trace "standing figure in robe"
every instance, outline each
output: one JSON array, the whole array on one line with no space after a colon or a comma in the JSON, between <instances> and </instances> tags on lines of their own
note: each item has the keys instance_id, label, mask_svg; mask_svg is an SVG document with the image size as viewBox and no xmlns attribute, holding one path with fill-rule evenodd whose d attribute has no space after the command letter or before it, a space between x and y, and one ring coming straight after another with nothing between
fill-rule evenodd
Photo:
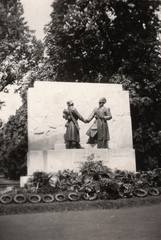
<instances>
[{"instance_id":1,"label":"standing figure in robe","mask_svg":"<svg viewBox=\"0 0 161 240\"><path fill-rule=\"evenodd\" d=\"M67 146L67 148L75 148L79 149L82 148L80 144L80 136L79 131L80 129L78 123L78 119L85 123L85 121L83 117L82 117L74 106L74 102L71 100L67 102L67 105L68 109L65 109L63 112L63 119L64 117L67 121L65 125L66 129L65 139Z\"/></svg>"},{"instance_id":2,"label":"standing figure in robe","mask_svg":"<svg viewBox=\"0 0 161 240\"><path fill-rule=\"evenodd\" d=\"M100 148L108 148L108 141L110 140L108 124L107 121L111 119L112 119L112 114L111 116L110 108L106 108L104 105L106 102L106 98L101 98L99 101L99 107L94 109L93 111L88 118L87 117L86 123L89 123L94 117L95 119L95 120L93 124L86 133L89 137L88 143L94 143L96 140L97 144L97 147Z\"/></svg>"}]
</instances>

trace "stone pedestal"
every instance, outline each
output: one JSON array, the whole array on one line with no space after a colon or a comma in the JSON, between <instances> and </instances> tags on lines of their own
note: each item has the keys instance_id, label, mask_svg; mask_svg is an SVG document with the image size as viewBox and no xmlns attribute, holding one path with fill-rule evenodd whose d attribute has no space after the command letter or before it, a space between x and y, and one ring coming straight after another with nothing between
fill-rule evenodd
<instances>
[{"instance_id":1,"label":"stone pedestal","mask_svg":"<svg viewBox=\"0 0 161 240\"><path fill-rule=\"evenodd\" d=\"M100 149L89 147L88 147L84 149L60 149L56 145L56 149L52 150L52 149L48 150L40 151L39 152L39 165L37 159L35 156L38 152L36 151L30 151L28 154L28 162L29 160L28 169L28 175L32 175L35 171L44 171L50 173L55 173L59 171L60 170L69 169L79 171L79 169L82 163L84 163L87 159L91 159L93 161L102 161L104 165L105 165L112 169L118 169L123 170L134 171L136 170L135 161L135 153L133 149L128 148L120 149L116 148L110 149ZM32 160L32 165L30 164L31 162Z\"/></svg>"},{"instance_id":2,"label":"stone pedestal","mask_svg":"<svg viewBox=\"0 0 161 240\"><path fill-rule=\"evenodd\" d=\"M28 158L27 163L28 175L32 175L35 171L56 172L65 169L69 169L78 170L81 163L85 161L90 157L95 161L102 160L104 164L113 169L117 169L133 171L136 171L135 160L135 153L133 149L132 139L131 118L130 114L129 95L128 91L123 91L121 84L107 84L85 83L43 82L35 82L34 87L28 90ZM87 125L80 121L79 120L81 145L85 148L83 149L65 149L64 136L66 130L65 125L66 121L62 117L63 110L67 107L66 103L69 99L74 101L74 105L80 114L86 119L90 115L94 108L98 107L98 100L103 97L107 99L106 107L110 108L112 115L112 119L108 123L110 135L109 145L110 149L97 149L96 145L92 145L86 144L88 139L86 132L93 123L94 120Z\"/></svg>"}]
</instances>

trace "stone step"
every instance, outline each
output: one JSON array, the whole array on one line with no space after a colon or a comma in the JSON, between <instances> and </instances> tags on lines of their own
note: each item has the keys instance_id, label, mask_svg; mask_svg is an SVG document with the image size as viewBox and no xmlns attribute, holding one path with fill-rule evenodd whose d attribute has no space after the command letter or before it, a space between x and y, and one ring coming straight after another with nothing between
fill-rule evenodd
<instances>
[{"instance_id":1,"label":"stone step","mask_svg":"<svg viewBox=\"0 0 161 240\"><path fill-rule=\"evenodd\" d=\"M85 149L90 149L88 150L93 149L97 149L97 144L93 144L81 143L81 146ZM61 143L59 144L55 144L53 148L55 150L65 150L66 149L66 145ZM110 149L117 148L117 144L115 143L110 143L108 144Z\"/></svg>"}]
</instances>

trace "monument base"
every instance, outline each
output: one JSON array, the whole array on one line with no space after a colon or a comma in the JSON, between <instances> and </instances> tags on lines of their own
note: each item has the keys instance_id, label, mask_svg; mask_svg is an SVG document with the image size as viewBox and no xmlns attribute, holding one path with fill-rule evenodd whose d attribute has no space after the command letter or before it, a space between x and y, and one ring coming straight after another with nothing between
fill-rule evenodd
<instances>
[{"instance_id":1,"label":"monument base","mask_svg":"<svg viewBox=\"0 0 161 240\"><path fill-rule=\"evenodd\" d=\"M20 187L24 187L28 180L28 179L32 177L32 175L28 175L26 176L21 176L20 179Z\"/></svg>"},{"instance_id":2,"label":"monument base","mask_svg":"<svg viewBox=\"0 0 161 240\"><path fill-rule=\"evenodd\" d=\"M62 149L60 145L56 145L55 149L50 149L42 151L29 151L27 159L27 176L21 177L20 181L20 185L22 188L28 179L28 176L31 177L35 171L41 171L49 173L56 173L63 170L68 169L78 171L83 163L88 160L95 161L102 161L104 165L114 170L114 169L125 170L134 172L136 171L135 156L135 151L130 148L121 148L101 149L97 149L96 146L91 147L86 145L84 149L67 149L63 148Z\"/></svg>"},{"instance_id":3,"label":"monument base","mask_svg":"<svg viewBox=\"0 0 161 240\"><path fill-rule=\"evenodd\" d=\"M63 170L68 169L78 171L83 163L88 160L95 161L102 161L104 165L114 170L114 169L125 170L134 172L136 171L135 156L135 151L130 148L123 148L101 149L92 148L78 149L60 149L59 146L56 150L50 149L42 151L32 151L28 152L28 164L27 162L28 169L26 177L21 177L20 181L20 185L22 188L27 181L29 179L27 178L32 176L34 172L39 171L50 173L56 173Z\"/></svg>"},{"instance_id":4,"label":"monument base","mask_svg":"<svg viewBox=\"0 0 161 240\"><path fill-rule=\"evenodd\" d=\"M56 173L63 170L68 169L72 170L79 171L81 164L88 160L97 161L102 161L104 165L114 170L115 169L131 171L136 171L135 156L135 151L130 148L120 148L102 149L98 149L94 147L96 146L91 147L86 145L84 149L62 149L61 146L56 146L55 149L50 149L42 151L32 151L28 152L28 160L27 164L28 168L27 171L27 175L29 176L33 175L34 172L39 171L43 171L49 173ZM20 186L24 186L25 182L28 178L23 176L20 182Z\"/></svg>"},{"instance_id":5,"label":"monument base","mask_svg":"<svg viewBox=\"0 0 161 240\"><path fill-rule=\"evenodd\" d=\"M123 148L119 149L69 149L56 151L51 149L52 150L36 151L30 151L28 154L28 175L32 175L35 171L44 171L48 173L55 173L59 171L60 170L68 169L72 169L78 171L82 163L89 159L89 160L98 161L102 161L104 165L105 165L112 169L116 169L132 171L136 171L135 160L135 153L133 149L127 148Z\"/></svg>"}]
</instances>

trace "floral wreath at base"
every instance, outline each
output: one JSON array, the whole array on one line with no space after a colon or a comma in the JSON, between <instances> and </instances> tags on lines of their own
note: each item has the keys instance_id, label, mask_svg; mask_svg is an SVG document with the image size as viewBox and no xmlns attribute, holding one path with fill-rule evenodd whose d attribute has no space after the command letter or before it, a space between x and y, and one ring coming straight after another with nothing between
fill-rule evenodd
<instances>
[{"instance_id":1,"label":"floral wreath at base","mask_svg":"<svg viewBox=\"0 0 161 240\"><path fill-rule=\"evenodd\" d=\"M157 196L160 195L160 191L159 190L155 188L152 188L148 190L149 195L153 196Z\"/></svg>"},{"instance_id":2,"label":"floral wreath at base","mask_svg":"<svg viewBox=\"0 0 161 240\"><path fill-rule=\"evenodd\" d=\"M20 204L25 203L27 201L26 197L22 194L18 194L14 196L14 202Z\"/></svg>"},{"instance_id":3,"label":"floral wreath at base","mask_svg":"<svg viewBox=\"0 0 161 240\"><path fill-rule=\"evenodd\" d=\"M61 193L59 193L55 195L55 200L59 202L63 202L66 201L66 197L65 194Z\"/></svg>"},{"instance_id":4,"label":"floral wreath at base","mask_svg":"<svg viewBox=\"0 0 161 240\"><path fill-rule=\"evenodd\" d=\"M28 201L31 203L40 203L41 201L41 197L39 195L35 194L33 195L32 195L28 197Z\"/></svg>"},{"instance_id":5,"label":"floral wreath at base","mask_svg":"<svg viewBox=\"0 0 161 240\"><path fill-rule=\"evenodd\" d=\"M4 204L8 204L12 202L13 201L13 197L8 194L5 194L0 197L0 202Z\"/></svg>"},{"instance_id":6,"label":"floral wreath at base","mask_svg":"<svg viewBox=\"0 0 161 240\"><path fill-rule=\"evenodd\" d=\"M93 201L97 199L98 197L97 193L84 193L82 197L83 197L84 201L85 200Z\"/></svg>"},{"instance_id":7,"label":"floral wreath at base","mask_svg":"<svg viewBox=\"0 0 161 240\"><path fill-rule=\"evenodd\" d=\"M54 196L50 194L45 194L47 195L42 196L42 201L45 203L51 203L55 200Z\"/></svg>"},{"instance_id":8,"label":"floral wreath at base","mask_svg":"<svg viewBox=\"0 0 161 240\"><path fill-rule=\"evenodd\" d=\"M148 193L145 189L139 188L133 190L133 195L139 197L145 197L149 194Z\"/></svg>"},{"instance_id":9,"label":"floral wreath at base","mask_svg":"<svg viewBox=\"0 0 161 240\"><path fill-rule=\"evenodd\" d=\"M78 193L74 192L70 192L68 195L68 199L71 201L78 201L80 199L80 195Z\"/></svg>"}]
</instances>

